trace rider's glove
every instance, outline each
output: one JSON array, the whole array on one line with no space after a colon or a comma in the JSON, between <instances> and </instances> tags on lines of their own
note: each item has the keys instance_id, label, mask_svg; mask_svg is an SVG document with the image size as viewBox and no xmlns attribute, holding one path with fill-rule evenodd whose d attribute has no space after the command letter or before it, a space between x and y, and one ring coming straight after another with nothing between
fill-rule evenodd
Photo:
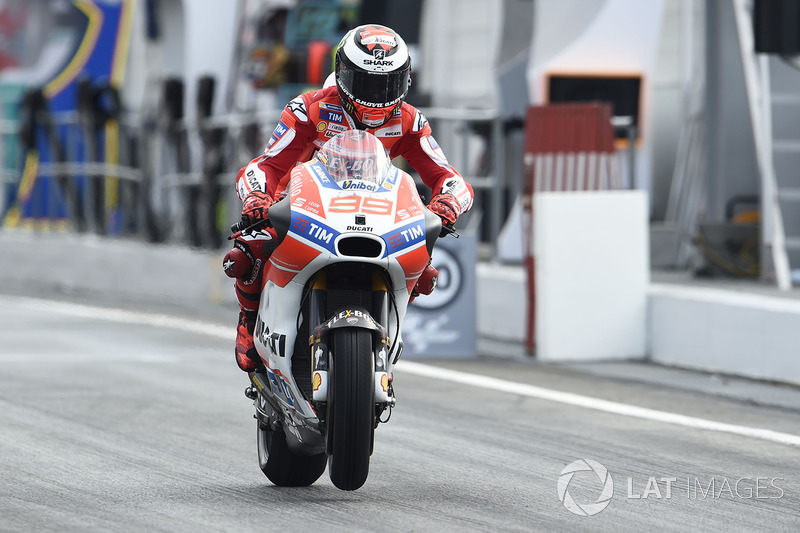
<instances>
[{"instance_id":1,"label":"rider's glove","mask_svg":"<svg viewBox=\"0 0 800 533\"><path fill-rule=\"evenodd\" d=\"M274 202L273 198L265 192L256 190L251 192L244 200L242 212L242 221L247 222L247 225L251 225L268 217L268 209Z\"/></svg>"},{"instance_id":2,"label":"rider's glove","mask_svg":"<svg viewBox=\"0 0 800 533\"><path fill-rule=\"evenodd\" d=\"M449 193L442 193L433 197L428 206L429 210L438 215L442 219L443 227L452 227L456 221L461 212L461 207L455 196Z\"/></svg>"}]
</instances>

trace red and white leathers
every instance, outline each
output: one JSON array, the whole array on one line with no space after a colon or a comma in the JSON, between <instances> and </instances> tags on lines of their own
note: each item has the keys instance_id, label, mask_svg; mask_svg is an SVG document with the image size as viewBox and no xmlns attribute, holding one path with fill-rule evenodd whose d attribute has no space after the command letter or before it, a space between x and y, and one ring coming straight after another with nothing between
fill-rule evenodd
<instances>
[{"instance_id":1,"label":"red and white leathers","mask_svg":"<svg viewBox=\"0 0 800 533\"><path fill-rule=\"evenodd\" d=\"M252 190L262 190L277 199L287 185L291 169L297 164L310 160L314 154L330 137L350 129L355 129L355 125L340 103L335 86L300 95L289 103L282 112L281 119L267 145L264 154L254 159L245 167L240 170L237 176L237 192L243 201ZM391 158L402 156L419 174L425 184L431 189L434 196L443 193L453 194L459 202L459 215L464 213L472 206L473 194L472 188L449 163L432 135L430 126L422 113L404 101L387 123L380 127L366 129L380 140L387 149Z\"/></svg>"},{"instance_id":2,"label":"red and white leathers","mask_svg":"<svg viewBox=\"0 0 800 533\"><path fill-rule=\"evenodd\" d=\"M292 168L297 164L309 161L328 139L339 133L356 128L355 123L342 106L335 85L300 95L287 104L263 154L255 158L238 172L236 182L237 192L243 203L252 191L264 191L277 201L287 186ZM454 210L456 218L471 208L474 196L472 188L450 164L433 136L427 119L415 108L404 101L381 127L366 129L383 143L391 158L401 156L417 171L425 184L431 189L433 197L450 194L455 199L448 204ZM265 231L251 236L243 236L237 239L236 247L247 248L247 256L254 266L251 273L236 279L236 294L243 311L256 312L262 286L262 270L273 248L273 236Z\"/></svg>"}]
</instances>

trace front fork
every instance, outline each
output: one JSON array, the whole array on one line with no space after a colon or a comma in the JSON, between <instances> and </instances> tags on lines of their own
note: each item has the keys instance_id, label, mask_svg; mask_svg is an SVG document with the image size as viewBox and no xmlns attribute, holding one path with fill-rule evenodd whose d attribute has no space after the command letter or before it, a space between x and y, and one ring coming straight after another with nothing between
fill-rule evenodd
<instances>
[{"instance_id":1,"label":"front fork","mask_svg":"<svg viewBox=\"0 0 800 533\"><path fill-rule=\"evenodd\" d=\"M388 407L393 407L395 402L388 362L389 338L383 325L388 323L390 305L389 290L385 277L378 271L373 271L372 276L372 308L374 315L353 327L364 327L371 324L373 343L373 355L375 359L375 399L378 417ZM312 398L316 408L328 402L328 375L329 353L327 343L329 330L337 327L337 317L329 318L327 314L327 273L323 270L318 273L312 285L309 297L310 324L317 324L316 329L310 332L312 380ZM318 415L324 409L317 409Z\"/></svg>"}]
</instances>

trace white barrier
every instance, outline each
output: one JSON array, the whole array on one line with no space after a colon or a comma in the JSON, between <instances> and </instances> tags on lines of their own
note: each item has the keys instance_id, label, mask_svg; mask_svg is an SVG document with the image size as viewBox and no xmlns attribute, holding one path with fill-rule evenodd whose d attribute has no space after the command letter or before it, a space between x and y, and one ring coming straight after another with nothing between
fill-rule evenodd
<instances>
[{"instance_id":1,"label":"white barrier","mask_svg":"<svg viewBox=\"0 0 800 533\"><path fill-rule=\"evenodd\" d=\"M181 246L147 244L137 241L104 238L96 236L49 232L35 233L19 230L4 230L0 235L0 287L33 295L70 294L105 298L112 303L117 299L138 304L154 304L189 307L224 304L235 306L233 282L226 277L221 267L224 251L202 251Z\"/></svg>"},{"instance_id":2,"label":"white barrier","mask_svg":"<svg viewBox=\"0 0 800 533\"><path fill-rule=\"evenodd\" d=\"M646 355L647 290L649 281L649 261L647 199L645 191L589 191L585 192L542 192L534 194L533 217L533 246L535 263L536 321L536 357L543 361L642 358Z\"/></svg>"},{"instance_id":3,"label":"white barrier","mask_svg":"<svg viewBox=\"0 0 800 533\"><path fill-rule=\"evenodd\" d=\"M711 288L653 284L650 290L650 335L651 358L658 363L800 384L800 300Z\"/></svg>"}]
</instances>

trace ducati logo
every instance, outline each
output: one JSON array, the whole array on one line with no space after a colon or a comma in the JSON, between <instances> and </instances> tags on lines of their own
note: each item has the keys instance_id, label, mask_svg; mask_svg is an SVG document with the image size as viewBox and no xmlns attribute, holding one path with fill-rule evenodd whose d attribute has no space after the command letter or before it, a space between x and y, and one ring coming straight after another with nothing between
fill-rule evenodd
<instances>
[{"instance_id":1,"label":"ducati logo","mask_svg":"<svg viewBox=\"0 0 800 533\"><path fill-rule=\"evenodd\" d=\"M360 34L360 41L363 46L366 46L369 51L374 51L376 46L386 51L390 50L398 44L393 33L383 26L367 26Z\"/></svg>"}]
</instances>

